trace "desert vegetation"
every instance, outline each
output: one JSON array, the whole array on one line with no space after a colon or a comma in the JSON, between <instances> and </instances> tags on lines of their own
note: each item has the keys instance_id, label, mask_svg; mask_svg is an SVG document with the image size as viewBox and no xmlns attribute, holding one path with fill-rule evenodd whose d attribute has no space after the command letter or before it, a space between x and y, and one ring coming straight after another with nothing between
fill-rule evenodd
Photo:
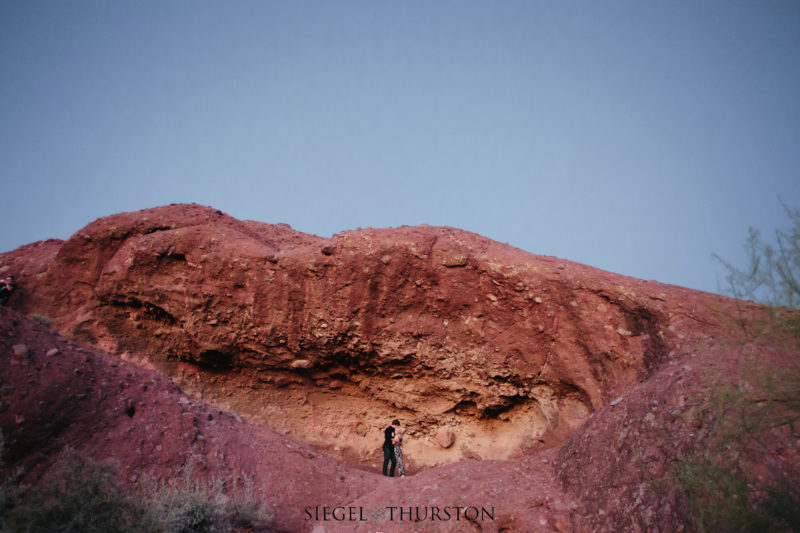
<instances>
[{"instance_id":1,"label":"desert vegetation","mask_svg":"<svg viewBox=\"0 0 800 533\"><path fill-rule=\"evenodd\" d=\"M716 384L702 406L699 425L704 432L695 450L676 462L673 473L683 490L687 521L698 531L733 531L752 532L800 530L800 493L797 482L784 468L780 450L776 450L770 435L783 435L784 440L796 439L800 434L800 361L789 368L765 367L753 358L744 368L737 383L724 380Z\"/></svg>"},{"instance_id":2,"label":"desert vegetation","mask_svg":"<svg viewBox=\"0 0 800 533\"><path fill-rule=\"evenodd\" d=\"M752 352L742 362L735 379L718 376L709 378L711 392L703 399L697 424L704 431L696 450L675 463L673 473L683 490L688 523L699 531L734 531L751 532L800 530L800 485L783 466L781 449L772 449L770 435L781 435L784 442L800 439L800 363L794 350L800 343L800 314L780 307L800 308L800 210L783 206L794 226L786 230L776 230L776 245L766 244L757 230L751 228L746 243L749 264L743 269L721 259L727 270L728 292L734 297L757 299L767 304L768 308L747 312L740 306L738 315L730 317L744 334L743 341L732 350ZM771 360L765 348L782 344L795 357L788 362Z\"/></svg>"},{"instance_id":3,"label":"desert vegetation","mask_svg":"<svg viewBox=\"0 0 800 533\"><path fill-rule=\"evenodd\" d=\"M751 299L772 306L783 306L796 309L800 308L800 209L782 205L792 225L789 229L775 229L775 242L771 244L762 237L758 229L751 227L745 245L747 256L747 264L741 268L715 254L714 256L727 269L725 292L738 299Z\"/></svg>"},{"instance_id":4,"label":"desert vegetation","mask_svg":"<svg viewBox=\"0 0 800 533\"><path fill-rule=\"evenodd\" d=\"M255 495L252 482L247 479L233 484L217 478L203 480L193 476L190 469L183 469L179 475L170 479L161 479L145 474L134 489L117 482L114 461L100 462L83 457L73 450L67 449L41 481L33 486L19 485L13 477L2 483L2 519L0 532L51 533L55 531L66 533L170 533L223 532L246 528L264 532L272 519L272 514Z\"/></svg>"}]
</instances>

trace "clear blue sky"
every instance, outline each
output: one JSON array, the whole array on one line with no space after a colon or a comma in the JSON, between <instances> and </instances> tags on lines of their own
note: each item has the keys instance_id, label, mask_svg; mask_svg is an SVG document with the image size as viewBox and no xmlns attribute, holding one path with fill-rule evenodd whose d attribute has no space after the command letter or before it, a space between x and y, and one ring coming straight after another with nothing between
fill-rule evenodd
<instances>
[{"instance_id":1,"label":"clear blue sky","mask_svg":"<svg viewBox=\"0 0 800 533\"><path fill-rule=\"evenodd\" d=\"M714 291L725 272L710 256L712 252L741 263L748 225L768 232L788 224L777 198L800 207L800 3L796 1L440 1L140 1L0 0L0 177L2 185L0 252L43 238L66 238L97 217L177 202L195 202L216 207L238 218L289 223L298 230L325 236L350 228L428 224L461 227L538 254L553 255L636 277Z\"/></svg>"}]
</instances>

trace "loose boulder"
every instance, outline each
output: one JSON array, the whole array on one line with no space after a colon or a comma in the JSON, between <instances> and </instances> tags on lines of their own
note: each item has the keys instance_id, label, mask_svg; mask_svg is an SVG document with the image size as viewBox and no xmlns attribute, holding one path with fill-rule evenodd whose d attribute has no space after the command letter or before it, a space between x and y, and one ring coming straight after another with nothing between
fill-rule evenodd
<instances>
[{"instance_id":1,"label":"loose boulder","mask_svg":"<svg viewBox=\"0 0 800 533\"><path fill-rule=\"evenodd\" d=\"M453 444L455 440L455 436L453 432L449 430L442 429L437 433L436 438L438 443L444 448L450 448Z\"/></svg>"}]
</instances>

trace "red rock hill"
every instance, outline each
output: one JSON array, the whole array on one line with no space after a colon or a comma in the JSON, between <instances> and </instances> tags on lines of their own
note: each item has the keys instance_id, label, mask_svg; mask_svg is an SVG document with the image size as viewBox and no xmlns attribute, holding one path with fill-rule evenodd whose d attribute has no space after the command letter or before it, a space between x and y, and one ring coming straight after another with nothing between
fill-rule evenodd
<instances>
[{"instance_id":1,"label":"red rock hill","mask_svg":"<svg viewBox=\"0 0 800 533\"><path fill-rule=\"evenodd\" d=\"M124 367L172 377L185 389L221 409L239 412L257 431L256 443L272 429L322 450L353 468L345 500L375 507L388 500L409 504L443 500L427 493L432 485L453 500L472 494L476 500L495 502L505 515L490 526L522 531L631 523L646 529L656 522L678 524L674 498L643 488L637 502L640 515L626 507L643 475L630 473L622 485L593 492L581 484L581 465L588 461L597 488L628 467L613 461L621 453L613 446L656 446L648 452L663 469L678 448L691 446L690 430L675 433L675 443L654 431L670 409L686 412L690 396L707 385L687 359L702 353L702 369L715 367L720 352L709 349L735 336L730 318L742 304L715 295L621 276L555 258L538 256L453 228L427 226L347 231L326 239L300 233L287 226L237 220L210 208L194 205L175 205L98 219L66 241L43 241L0 256L0 270L15 274L19 288L9 304L19 312L47 316L55 330L78 343L139 364ZM382 427L399 417L408 431L404 448L410 473L422 473L393 486L378 478L375 492L365 489L362 470L378 471ZM648 417L655 402L650 429L630 430L620 412ZM296 508L283 511L279 523L290 529L306 526ZM537 483L537 494L518 498L512 488ZM485 460L427 470L464 459ZM108 456L125 443L103 448ZM617 504L607 501L612 492L621 498ZM263 489L277 499L273 484ZM586 441L604 442L599 451ZM614 445L605 441L624 432ZM642 455L629 463L641 466Z\"/></svg>"}]
</instances>

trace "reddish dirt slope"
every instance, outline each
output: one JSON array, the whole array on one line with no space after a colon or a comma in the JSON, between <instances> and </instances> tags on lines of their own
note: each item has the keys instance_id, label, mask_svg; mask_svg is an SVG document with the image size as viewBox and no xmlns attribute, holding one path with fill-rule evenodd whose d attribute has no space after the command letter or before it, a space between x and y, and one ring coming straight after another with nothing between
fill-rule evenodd
<instances>
[{"instance_id":1,"label":"reddish dirt slope","mask_svg":"<svg viewBox=\"0 0 800 533\"><path fill-rule=\"evenodd\" d=\"M295 532L301 525L299 510L311 501L321 500L344 503L364 492L368 474L342 465L265 427L247 425L236 413L223 411L184 394L176 384L159 373L79 345L56 334L31 319L0 307L2 403L0 425L6 438L8 471L24 466L34 480L49 466L56 454L68 445L87 456L99 459L113 458L120 462L120 477L133 483L143 474L152 473L160 477L174 475L182 466L191 466L196 473L233 481L244 476L257 480L257 490L277 513L276 528Z\"/></svg>"}]
</instances>

